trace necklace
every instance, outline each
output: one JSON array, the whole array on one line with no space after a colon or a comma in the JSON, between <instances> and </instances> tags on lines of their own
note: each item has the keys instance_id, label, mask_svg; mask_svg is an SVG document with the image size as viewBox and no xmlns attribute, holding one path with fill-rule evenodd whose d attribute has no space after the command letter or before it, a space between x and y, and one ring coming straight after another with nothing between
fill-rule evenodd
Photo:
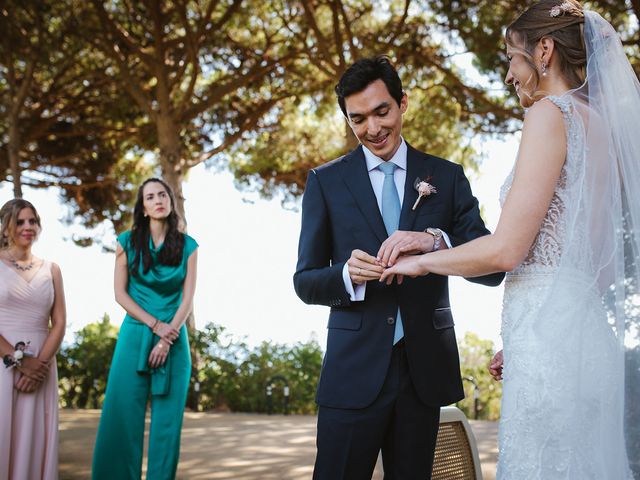
<instances>
[{"instance_id":1,"label":"necklace","mask_svg":"<svg viewBox=\"0 0 640 480\"><path fill-rule=\"evenodd\" d=\"M34 265L33 256L31 256L28 265L20 265L16 259L8 252L7 252L9 256L9 261L13 267L19 271L23 272L28 271L32 269Z\"/></svg>"}]
</instances>

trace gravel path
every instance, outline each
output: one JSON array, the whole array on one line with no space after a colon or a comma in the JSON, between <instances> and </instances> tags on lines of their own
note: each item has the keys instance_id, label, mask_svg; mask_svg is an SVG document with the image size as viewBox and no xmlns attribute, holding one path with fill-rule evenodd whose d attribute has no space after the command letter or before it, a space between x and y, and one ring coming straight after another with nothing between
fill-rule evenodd
<instances>
[{"instance_id":1,"label":"gravel path","mask_svg":"<svg viewBox=\"0 0 640 480\"><path fill-rule=\"evenodd\" d=\"M216 413L189 413L185 414L182 438L181 455L177 478L181 480L220 479L249 480L307 480L311 478L315 449L315 430L316 416L294 416ZM65 410L60 413L60 480L85 480L90 478L91 459L100 410ZM477 441L485 480L495 480L497 422L471 421ZM373 480L382 480L382 472L378 464Z\"/></svg>"}]
</instances>

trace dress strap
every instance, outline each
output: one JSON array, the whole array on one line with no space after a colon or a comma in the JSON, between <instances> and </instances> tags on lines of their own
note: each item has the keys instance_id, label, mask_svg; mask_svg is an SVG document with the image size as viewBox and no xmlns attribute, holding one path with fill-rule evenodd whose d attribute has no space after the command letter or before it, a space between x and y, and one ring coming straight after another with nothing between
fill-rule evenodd
<instances>
[{"instance_id":1,"label":"dress strap","mask_svg":"<svg viewBox=\"0 0 640 480\"><path fill-rule=\"evenodd\" d=\"M565 96L555 96L551 95L544 98L549 100L557 106L562 112L564 117L567 118L571 116L573 112L572 103L570 99Z\"/></svg>"}]
</instances>

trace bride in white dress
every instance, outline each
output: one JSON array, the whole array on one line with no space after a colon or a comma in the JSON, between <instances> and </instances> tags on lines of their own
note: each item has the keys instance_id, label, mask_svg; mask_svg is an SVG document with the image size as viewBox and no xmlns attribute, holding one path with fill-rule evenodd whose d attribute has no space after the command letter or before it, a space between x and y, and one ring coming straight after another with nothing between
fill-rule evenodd
<instances>
[{"instance_id":1,"label":"bride in white dress","mask_svg":"<svg viewBox=\"0 0 640 480\"><path fill-rule=\"evenodd\" d=\"M525 480L620 480L640 478L640 446L637 398L624 398L640 384L638 368L625 368L625 355L628 365L638 364L638 333L640 226L640 86L614 29L598 14L584 10L576 0L543 0L530 7L505 32L510 67L505 82L513 86L526 112L518 155L513 169L501 191L502 213L495 233L452 249L416 256L400 256L390 251L380 259L388 267L380 281L432 273L446 275L477 276L497 271L507 271L503 307L502 334L504 351L495 356L492 373L504 379L497 479Z\"/></svg>"}]
</instances>

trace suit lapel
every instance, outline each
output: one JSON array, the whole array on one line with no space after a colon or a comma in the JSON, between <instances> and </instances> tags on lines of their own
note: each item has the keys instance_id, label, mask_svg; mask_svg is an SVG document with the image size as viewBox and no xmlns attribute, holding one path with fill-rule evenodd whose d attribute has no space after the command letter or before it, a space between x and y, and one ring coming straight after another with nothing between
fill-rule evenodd
<instances>
[{"instance_id":1,"label":"suit lapel","mask_svg":"<svg viewBox=\"0 0 640 480\"><path fill-rule=\"evenodd\" d=\"M407 170L401 214L399 224L399 230L403 230L408 231L412 230L417 214L422 204L426 200L424 197L414 211L412 209L418 196L418 193L414 186L415 178L425 179L433 174L430 163L424 155L407 144Z\"/></svg>"},{"instance_id":2,"label":"suit lapel","mask_svg":"<svg viewBox=\"0 0 640 480\"><path fill-rule=\"evenodd\" d=\"M367 169L364 154L361 146L360 146L344 158L344 174L343 178L347 186L354 198L362 214L371 227L378 239L382 242L387 238L387 234L384 224L371 183Z\"/></svg>"}]
</instances>

